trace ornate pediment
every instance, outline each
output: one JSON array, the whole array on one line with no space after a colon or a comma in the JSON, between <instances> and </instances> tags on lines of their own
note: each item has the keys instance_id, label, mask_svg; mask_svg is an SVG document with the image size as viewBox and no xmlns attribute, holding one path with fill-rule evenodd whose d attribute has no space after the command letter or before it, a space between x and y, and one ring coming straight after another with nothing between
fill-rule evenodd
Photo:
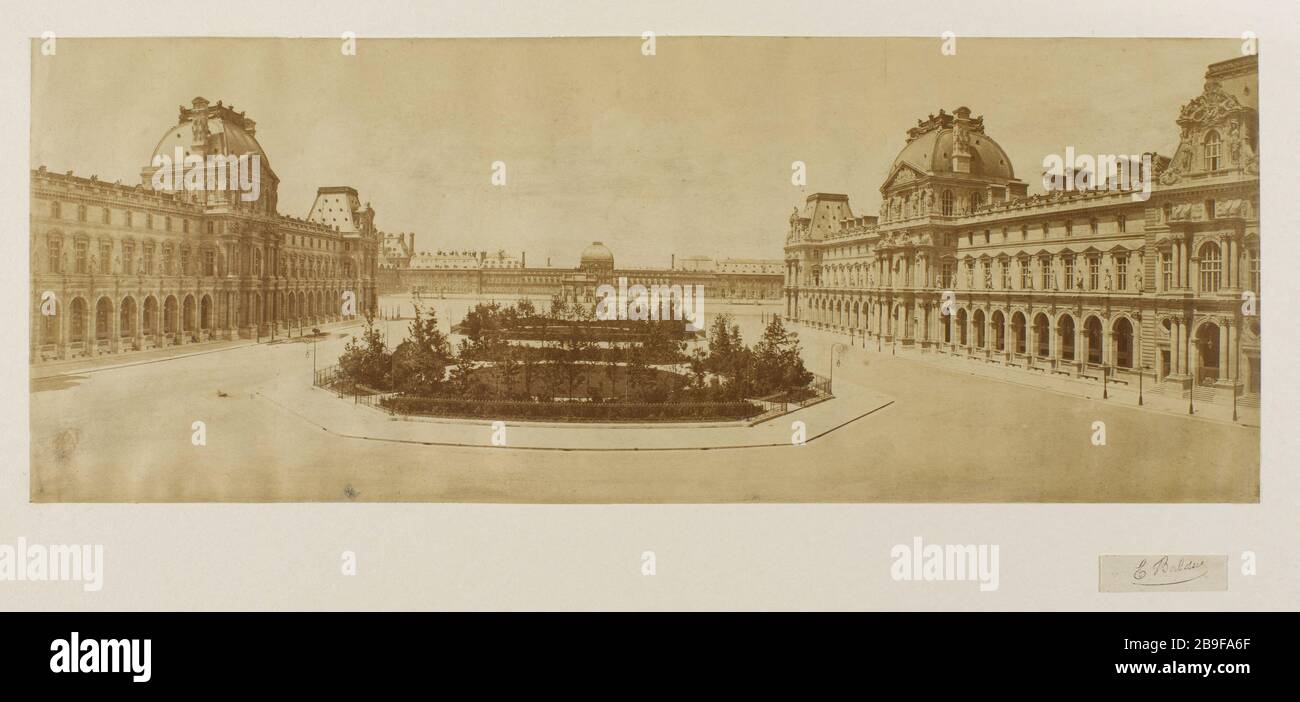
<instances>
[{"instance_id":1,"label":"ornate pediment","mask_svg":"<svg viewBox=\"0 0 1300 702\"><path fill-rule=\"evenodd\" d=\"M927 177L924 172L910 164L904 162L896 165L887 178L881 190L888 190L898 185L903 185Z\"/></svg>"},{"instance_id":2,"label":"ornate pediment","mask_svg":"<svg viewBox=\"0 0 1300 702\"><path fill-rule=\"evenodd\" d=\"M1217 81L1208 81L1203 94L1182 107L1177 123L1185 130L1221 126L1225 124L1229 117L1249 109L1238 101L1236 97L1224 92Z\"/></svg>"},{"instance_id":3,"label":"ornate pediment","mask_svg":"<svg viewBox=\"0 0 1300 702\"><path fill-rule=\"evenodd\" d=\"M1158 168L1160 182L1165 185L1177 183L1182 176L1204 170L1204 150L1207 136L1214 131L1220 144L1221 168L1240 168L1251 174L1258 173L1258 156L1246 131L1255 129L1256 116L1252 108L1243 104L1234 96L1224 91L1218 81L1208 81L1202 94L1182 107L1177 122L1180 128L1180 144L1167 168Z\"/></svg>"}]
</instances>

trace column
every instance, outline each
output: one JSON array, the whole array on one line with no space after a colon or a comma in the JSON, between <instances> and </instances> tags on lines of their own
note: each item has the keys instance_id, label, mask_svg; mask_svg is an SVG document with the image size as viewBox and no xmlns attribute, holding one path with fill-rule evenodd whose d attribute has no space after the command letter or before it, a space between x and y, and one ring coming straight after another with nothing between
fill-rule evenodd
<instances>
[{"instance_id":1,"label":"column","mask_svg":"<svg viewBox=\"0 0 1300 702\"><path fill-rule=\"evenodd\" d=\"M1060 337L1058 321L1049 320L1048 332L1049 342L1049 359L1054 367L1060 359Z\"/></svg>"},{"instance_id":2,"label":"column","mask_svg":"<svg viewBox=\"0 0 1300 702\"><path fill-rule=\"evenodd\" d=\"M1015 349L1015 341L1012 328L1012 313L1008 310L1003 310L1003 352L1008 361L1013 357ZM1013 285L1014 283L1014 274L1013 276Z\"/></svg>"},{"instance_id":3,"label":"column","mask_svg":"<svg viewBox=\"0 0 1300 702\"><path fill-rule=\"evenodd\" d=\"M1229 380L1229 359L1231 355L1229 351L1230 347L1230 327L1227 323L1219 326L1219 347L1218 370L1219 382L1224 382Z\"/></svg>"},{"instance_id":4,"label":"column","mask_svg":"<svg viewBox=\"0 0 1300 702\"><path fill-rule=\"evenodd\" d=\"M122 351L121 342L121 308L122 303L119 299L110 311L109 328L110 326L109 339L109 344L111 352L116 353Z\"/></svg>"},{"instance_id":5,"label":"column","mask_svg":"<svg viewBox=\"0 0 1300 702\"><path fill-rule=\"evenodd\" d=\"M1171 354L1171 362L1170 375L1181 375L1183 372L1181 334L1181 320L1173 319L1171 326L1171 340L1170 344Z\"/></svg>"},{"instance_id":6,"label":"column","mask_svg":"<svg viewBox=\"0 0 1300 702\"><path fill-rule=\"evenodd\" d=\"M1232 382L1237 383L1241 382L1241 373L1239 365L1239 356L1238 349L1241 343L1240 336L1241 324L1235 323L1229 323L1227 358L1229 376Z\"/></svg>"},{"instance_id":7,"label":"column","mask_svg":"<svg viewBox=\"0 0 1300 702\"><path fill-rule=\"evenodd\" d=\"M1174 260L1174 266L1173 287L1180 290L1183 286L1183 268L1182 245L1180 241L1175 240L1171 250Z\"/></svg>"}]
</instances>

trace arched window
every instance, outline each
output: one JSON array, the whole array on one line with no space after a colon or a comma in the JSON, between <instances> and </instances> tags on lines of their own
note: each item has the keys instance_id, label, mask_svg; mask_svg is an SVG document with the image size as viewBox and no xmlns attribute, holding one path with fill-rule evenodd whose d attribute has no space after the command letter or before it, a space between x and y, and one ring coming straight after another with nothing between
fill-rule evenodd
<instances>
[{"instance_id":1,"label":"arched window","mask_svg":"<svg viewBox=\"0 0 1300 702\"><path fill-rule=\"evenodd\" d=\"M1218 292L1221 282L1221 276L1222 264L1219 245L1208 241L1201 249L1199 266L1200 274L1200 292L1205 293Z\"/></svg>"},{"instance_id":2,"label":"arched window","mask_svg":"<svg viewBox=\"0 0 1300 702\"><path fill-rule=\"evenodd\" d=\"M1213 172L1219 170L1221 162L1220 152L1221 144L1219 135L1216 130L1211 130L1206 133L1203 142L1203 150L1206 170Z\"/></svg>"},{"instance_id":3,"label":"arched window","mask_svg":"<svg viewBox=\"0 0 1300 702\"><path fill-rule=\"evenodd\" d=\"M953 212L953 193L949 190L944 190L941 196L941 211L943 216L952 216Z\"/></svg>"},{"instance_id":4,"label":"arched window","mask_svg":"<svg viewBox=\"0 0 1300 702\"><path fill-rule=\"evenodd\" d=\"M980 192L972 192L969 199L971 213L974 212L982 203L982 197Z\"/></svg>"}]
</instances>

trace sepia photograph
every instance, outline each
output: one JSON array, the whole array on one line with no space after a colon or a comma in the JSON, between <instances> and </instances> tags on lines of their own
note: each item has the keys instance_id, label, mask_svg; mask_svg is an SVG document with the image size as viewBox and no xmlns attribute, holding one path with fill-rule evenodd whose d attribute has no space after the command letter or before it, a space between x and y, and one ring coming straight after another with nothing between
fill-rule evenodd
<instances>
[{"instance_id":1,"label":"sepia photograph","mask_svg":"<svg viewBox=\"0 0 1300 702\"><path fill-rule=\"evenodd\" d=\"M934 38L654 37L636 38L404 39L355 39L61 38L56 61L41 61L42 39L32 40L30 235L31 502L281 502L370 501L545 503L908 502L1257 502L1260 497L1261 297L1258 54L1243 55L1237 39L967 39L947 47Z\"/></svg>"},{"instance_id":2,"label":"sepia photograph","mask_svg":"<svg viewBox=\"0 0 1300 702\"><path fill-rule=\"evenodd\" d=\"M1263 340L1263 278L1274 301L1294 295L1300 247L1261 238L1262 224L1300 220L1300 199L1281 170L1299 158L1300 7L1262 0L1055 3L855 0L371 0L226 0L219 4L73 0L33 4L3 0L11 61L0 64L3 209L26 221L28 237L0 238L0 280L20 303L0 308L7 334L0 494L0 677L43 690L271 690L374 693L376 682L425 686L443 667L465 680L571 690L697 686L705 678L810 696L808 681L880 671L907 691L991 688L1156 682L1165 696L1209 683L1287 682L1300 583L1300 435L1288 393L1300 385L1297 323L1277 314Z\"/></svg>"}]
</instances>

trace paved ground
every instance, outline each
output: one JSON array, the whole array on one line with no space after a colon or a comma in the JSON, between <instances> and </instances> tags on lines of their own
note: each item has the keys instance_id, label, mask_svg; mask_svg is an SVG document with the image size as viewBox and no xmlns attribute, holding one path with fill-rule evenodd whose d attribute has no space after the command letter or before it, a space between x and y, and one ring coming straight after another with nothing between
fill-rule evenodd
<instances>
[{"instance_id":1,"label":"paved ground","mask_svg":"<svg viewBox=\"0 0 1300 702\"><path fill-rule=\"evenodd\" d=\"M464 501L487 502L1059 502L1253 502L1259 495L1259 429L1157 412L974 376L933 364L855 348L837 353L836 387L853 384L896 399L893 405L806 445L760 448L586 453L415 445L338 436L269 400L265 391L285 382L310 384L311 344L289 343L236 346L222 351L96 371L90 369L32 380L32 501ZM810 368L827 373L832 339L820 333L800 330ZM334 362L345 340L338 330L317 348L321 366ZM206 422L206 447L191 444L194 421ZM1105 421L1107 445L1093 446L1094 421Z\"/></svg>"}]
</instances>

